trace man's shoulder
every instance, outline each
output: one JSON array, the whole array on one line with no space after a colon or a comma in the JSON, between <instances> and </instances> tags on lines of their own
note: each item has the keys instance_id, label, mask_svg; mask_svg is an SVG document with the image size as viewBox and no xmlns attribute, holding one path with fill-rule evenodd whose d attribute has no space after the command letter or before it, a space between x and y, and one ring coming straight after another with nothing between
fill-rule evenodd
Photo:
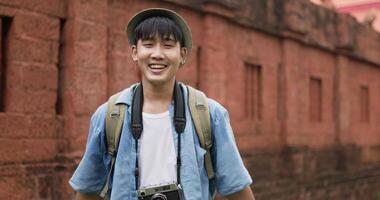
<instances>
[{"instance_id":1,"label":"man's shoulder","mask_svg":"<svg viewBox=\"0 0 380 200\"><path fill-rule=\"evenodd\" d=\"M209 108L209 110L211 117L215 116L216 115L226 113L227 111L225 107L217 101L207 96L207 92L206 94L204 91L197 89L196 90L201 92L205 94L207 99L207 103ZM184 95L187 95L188 89L186 89L186 94ZM184 85L187 86L189 85Z\"/></svg>"},{"instance_id":2,"label":"man's shoulder","mask_svg":"<svg viewBox=\"0 0 380 200\"><path fill-rule=\"evenodd\" d=\"M216 113L214 112L220 113L227 112L226 108L220 103L217 101L211 98L207 97L208 104L210 112L211 113Z\"/></svg>"},{"instance_id":3,"label":"man's shoulder","mask_svg":"<svg viewBox=\"0 0 380 200\"><path fill-rule=\"evenodd\" d=\"M115 103L123 103L128 105L131 104L133 91L133 86L136 84L133 84L133 85L111 95L110 96L116 95L117 94L118 96ZM92 116L92 120L93 120L97 118L104 118L108 108L109 99L106 99L108 100L98 107Z\"/></svg>"},{"instance_id":4,"label":"man's shoulder","mask_svg":"<svg viewBox=\"0 0 380 200\"><path fill-rule=\"evenodd\" d=\"M132 101L133 92L133 88L138 84L136 83L137 84L133 84L126 88L120 91L115 93L112 95L110 96L118 95L118 96L115 103L122 103L127 105L131 105Z\"/></svg>"},{"instance_id":5,"label":"man's shoulder","mask_svg":"<svg viewBox=\"0 0 380 200\"><path fill-rule=\"evenodd\" d=\"M215 100L211 98L208 98L208 103L211 120L211 123L215 126L221 120L225 119L227 117L228 119L228 112L227 110L222 104Z\"/></svg>"}]
</instances>

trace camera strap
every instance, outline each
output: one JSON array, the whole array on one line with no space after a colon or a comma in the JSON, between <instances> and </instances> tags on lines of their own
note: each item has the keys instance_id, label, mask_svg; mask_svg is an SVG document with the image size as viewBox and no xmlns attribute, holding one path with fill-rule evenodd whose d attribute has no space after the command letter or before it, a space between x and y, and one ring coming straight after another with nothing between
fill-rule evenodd
<instances>
[{"instance_id":1,"label":"camera strap","mask_svg":"<svg viewBox=\"0 0 380 200\"><path fill-rule=\"evenodd\" d=\"M140 84L136 86L133 96L132 105L132 110L131 123L132 133L135 140L136 157L135 176L135 182L136 190L138 190L139 180L139 176L140 176L139 172L138 159L138 140L140 139L143 129L142 116L143 100L144 102L143 93L143 86L141 82ZM180 133L183 133L186 124L185 109L185 105L183 92L181 86L176 82L175 82L173 94L174 104L174 114L173 119L175 130L178 134L177 163L177 184L180 184L180 176L181 158L180 154L181 150L181 140Z\"/></svg>"}]
</instances>

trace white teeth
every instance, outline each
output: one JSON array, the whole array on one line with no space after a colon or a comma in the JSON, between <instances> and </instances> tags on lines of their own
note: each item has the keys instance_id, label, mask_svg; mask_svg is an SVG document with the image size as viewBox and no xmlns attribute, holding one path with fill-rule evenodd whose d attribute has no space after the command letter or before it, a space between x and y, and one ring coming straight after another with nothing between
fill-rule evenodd
<instances>
[{"instance_id":1,"label":"white teeth","mask_svg":"<svg viewBox=\"0 0 380 200\"><path fill-rule=\"evenodd\" d=\"M162 69L166 67L165 65L149 65L150 68L155 69Z\"/></svg>"}]
</instances>

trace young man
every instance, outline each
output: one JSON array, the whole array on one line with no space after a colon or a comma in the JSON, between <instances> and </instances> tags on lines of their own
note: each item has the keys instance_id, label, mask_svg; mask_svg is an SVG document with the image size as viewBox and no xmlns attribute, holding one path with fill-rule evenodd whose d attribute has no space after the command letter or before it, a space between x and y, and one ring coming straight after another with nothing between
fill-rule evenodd
<instances>
[{"instance_id":1,"label":"young man","mask_svg":"<svg viewBox=\"0 0 380 200\"><path fill-rule=\"evenodd\" d=\"M252 181L244 166L235 143L227 112L223 107L214 100L208 99L209 112L211 119L212 140L213 146L211 150L212 165L215 173L214 177L209 180L205 167L205 156L206 152L201 146L188 107L188 88L176 82L175 76L180 67L184 65L191 51L192 42L190 29L182 17L170 10L158 8L154 8L141 11L130 20L127 27L127 33L132 52L132 57L141 71L141 84L132 86L121 92L115 103L126 104L125 116L119 143L115 165L111 168L111 156L107 152L106 130L105 125L107 109L107 102L99 107L91 119L91 124L85 154L70 181L71 186L77 191L76 200L95 199L102 199L98 196L104 188L109 172L112 171L108 185L107 196L112 200L137 200L145 192L154 187L154 191L161 191L142 199L164 199L207 200L211 199L215 191L230 200L254 200L250 185ZM182 98L177 98L178 95L183 97L185 123L180 131L174 118L179 113L177 103ZM141 118L142 131L136 134L135 127L131 125L137 118ZM160 190L170 185L175 189L170 194ZM141 104L140 113L134 110L136 102ZM140 98L135 94L141 92Z\"/></svg>"}]
</instances>

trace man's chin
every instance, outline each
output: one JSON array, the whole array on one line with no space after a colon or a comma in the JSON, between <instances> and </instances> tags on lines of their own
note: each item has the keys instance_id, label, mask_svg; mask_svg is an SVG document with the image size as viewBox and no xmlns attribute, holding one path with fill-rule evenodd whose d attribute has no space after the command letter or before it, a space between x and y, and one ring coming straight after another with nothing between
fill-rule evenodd
<instances>
[{"instance_id":1,"label":"man's chin","mask_svg":"<svg viewBox=\"0 0 380 200\"><path fill-rule=\"evenodd\" d=\"M161 78L156 77L154 78L147 78L145 82L148 84L152 85L153 86L160 86L168 84L170 84L173 82L171 81L176 79L169 79L163 77Z\"/></svg>"},{"instance_id":2,"label":"man's chin","mask_svg":"<svg viewBox=\"0 0 380 200\"><path fill-rule=\"evenodd\" d=\"M147 82L152 85L155 86L159 86L164 85L169 83L171 82L165 79L159 78L155 78L153 79L148 79Z\"/></svg>"}]
</instances>

